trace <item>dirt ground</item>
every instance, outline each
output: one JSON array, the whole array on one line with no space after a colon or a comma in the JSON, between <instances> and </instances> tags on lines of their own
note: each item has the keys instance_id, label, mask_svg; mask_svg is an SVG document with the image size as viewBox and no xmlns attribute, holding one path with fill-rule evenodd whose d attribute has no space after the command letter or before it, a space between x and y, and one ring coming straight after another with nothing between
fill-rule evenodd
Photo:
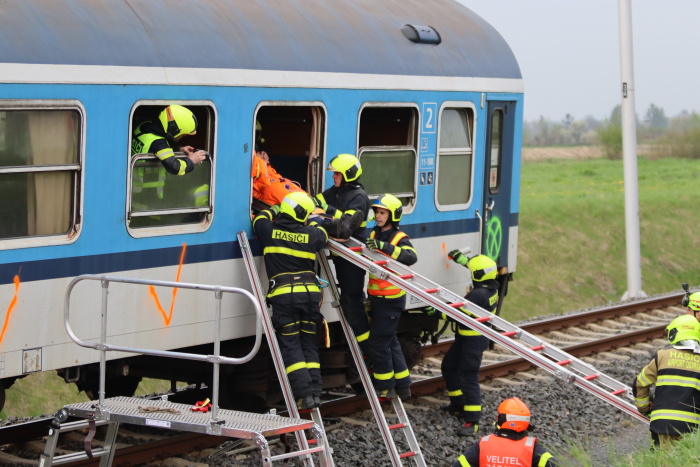
<instances>
[{"instance_id":1,"label":"dirt ground","mask_svg":"<svg viewBox=\"0 0 700 467\"><path fill-rule=\"evenodd\" d=\"M522 157L523 161L536 161L565 158L581 160L584 159L598 158L603 156L602 149L598 146L578 146L576 147L523 147L522 152Z\"/></svg>"},{"instance_id":2,"label":"dirt ground","mask_svg":"<svg viewBox=\"0 0 700 467\"><path fill-rule=\"evenodd\" d=\"M564 158L580 160L604 157L602 147L598 146L578 146L574 147L522 147L522 161L539 161L551 159L557 159ZM644 155L649 153L650 149L649 145L638 145L637 150L637 155Z\"/></svg>"}]
</instances>

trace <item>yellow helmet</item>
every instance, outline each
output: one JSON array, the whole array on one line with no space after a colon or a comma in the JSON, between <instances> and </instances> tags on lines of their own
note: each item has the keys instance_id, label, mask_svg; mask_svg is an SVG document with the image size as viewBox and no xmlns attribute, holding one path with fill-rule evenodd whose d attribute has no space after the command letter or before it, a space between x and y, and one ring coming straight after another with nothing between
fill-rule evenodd
<instances>
[{"instance_id":1,"label":"yellow helmet","mask_svg":"<svg viewBox=\"0 0 700 467\"><path fill-rule=\"evenodd\" d=\"M376 208L383 208L388 210L391 214L391 222L397 226L402 217L402 204L400 200L394 196L390 194L384 194L374 201L371 207L376 212Z\"/></svg>"},{"instance_id":2,"label":"yellow helmet","mask_svg":"<svg viewBox=\"0 0 700 467\"><path fill-rule=\"evenodd\" d=\"M305 223L310 213L314 210L315 206L313 200L304 192L300 191L291 193L285 196L280 205L280 212L288 215L298 222Z\"/></svg>"},{"instance_id":3,"label":"yellow helmet","mask_svg":"<svg viewBox=\"0 0 700 467\"><path fill-rule=\"evenodd\" d=\"M362 173L361 165L358 159L352 154L340 154L329 162L327 170L341 173L345 182L350 182L358 179Z\"/></svg>"},{"instance_id":4,"label":"yellow helmet","mask_svg":"<svg viewBox=\"0 0 700 467\"><path fill-rule=\"evenodd\" d=\"M176 138L182 135L192 135L196 134L197 122L195 115L188 109L179 105L171 105L167 107L160 113L159 118L164 130L174 138Z\"/></svg>"},{"instance_id":5,"label":"yellow helmet","mask_svg":"<svg viewBox=\"0 0 700 467\"><path fill-rule=\"evenodd\" d=\"M700 342L700 323L694 316L685 314L687 315L682 315L674 319L666 328L668 341L673 345L683 340L695 340Z\"/></svg>"},{"instance_id":6,"label":"yellow helmet","mask_svg":"<svg viewBox=\"0 0 700 467\"><path fill-rule=\"evenodd\" d=\"M700 292L695 292L695 293L688 295L686 299L684 296L683 304L688 307L695 312L700 312Z\"/></svg>"},{"instance_id":7,"label":"yellow helmet","mask_svg":"<svg viewBox=\"0 0 700 467\"><path fill-rule=\"evenodd\" d=\"M473 281L479 282L496 278L498 274L497 270L497 266L494 260L485 255L477 255L469 260L467 264L467 268L470 269Z\"/></svg>"}]
</instances>

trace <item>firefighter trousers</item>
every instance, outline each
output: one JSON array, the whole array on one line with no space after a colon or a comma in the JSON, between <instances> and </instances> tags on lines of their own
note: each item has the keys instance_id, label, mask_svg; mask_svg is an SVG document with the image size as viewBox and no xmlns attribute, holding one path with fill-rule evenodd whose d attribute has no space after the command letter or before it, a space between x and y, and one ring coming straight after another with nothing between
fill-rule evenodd
<instances>
[{"instance_id":1,"label":"firefighter trousers","mask_svg":"<svg viewBox=\"0 0 700 467\"><path fill-rule=\"evenodd\" d=\"M411 383L408 368L397 335L397 330L401 316L405 309L406 296L388 299L369 295L369 299L372 310L368 343L369 356L373 366L373 383L375 388L381 390L395 388L407 388Z\"/></svg>"},{"instance_id":2,"label":"firefighter trousers","mask_svg":"<svg viewBox=\"0 0 700 467\"><path fill-rule=\"evenodd\" d=\"M317 328L322 322L322 315L320 311L321 293L317 292L295 292L275 296L267 300L272 308L272 321L290 385L295 398L299 399L309 395L315 395L320 396L322 387L319 353L316 337Z\"/></svg>"},{"instance_id":3,"label":"firefighter trousers","mask_svg":"<svg viewBox=\"0 0 700 467\"><path fill-rule=\"evenodd\" d=\"M467 422L478 423L481 417L481 403L479 379L479 371L481 364L483 352L488 348L489 339L481 335L467 336L456 334L454 342L444 357L442 363L441 368L452 406L461 408L460 418Z\"/></svg>"}]
</instances>

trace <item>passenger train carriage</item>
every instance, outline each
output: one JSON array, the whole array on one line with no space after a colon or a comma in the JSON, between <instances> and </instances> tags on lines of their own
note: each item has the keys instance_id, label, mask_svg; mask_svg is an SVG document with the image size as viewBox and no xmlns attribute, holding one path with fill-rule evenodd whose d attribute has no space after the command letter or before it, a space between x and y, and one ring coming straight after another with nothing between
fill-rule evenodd
<instances>
[{"instance_id":1,"label":"passenger train carriage","mask_svg":"<svg viewBox=\"0 0 700 467\"><path fill-rule=\"evenodd\" d=\"M312 194L333 185L327 162L338 153L356 153L363 166L361 181L370 197L392 192L405 204L401 228L409 234L419 256L415 271L462 294L469 282L469 272L449 261L446 252L458 247L495 258L503 275L503 292L516 267L523 87L520 69L509 47L496 30L467 8L452 0L241 1L203 0L32 0L0 4L0 297L0 384L3 393L18 378L37 371L55 371L96 398L98 352L74 345L64 329L64 294L72 278L90 274L250 288L236 236L237 230L247 231L265 284L261 253L251 231L251 163L258 123L274 168ZM210 353L213 336L212 298L195 292L117 284L109 288L108 341L116 345ZM144 168L160 166L152 154L131 154L131 134L138 125L172 103L192 109L198 121L197 133L181 141L211 155L186 176L164 175L157 203L142 203L139 178ZM109 355L107 395L131 394L142 377L210 384L209 365L122 354ZM224 355L239 356L250 350L255 316L248 301L228 298L224 302L222 331ZM250 364L222 369L224 393L266 392L273 400L276 375L263 351ZM72 292L71 324L82 339L95 341L100 336L100 283L84 281ZM323 350L324 386L352 383L336 315L327 296L322 310L330 324L332 347ZM410 352L435 330L435 323L422 313L409 313L402 321L402 338ZM422 304L411 298L409 307L419 310Z\"/></svg>"}]
</instances>

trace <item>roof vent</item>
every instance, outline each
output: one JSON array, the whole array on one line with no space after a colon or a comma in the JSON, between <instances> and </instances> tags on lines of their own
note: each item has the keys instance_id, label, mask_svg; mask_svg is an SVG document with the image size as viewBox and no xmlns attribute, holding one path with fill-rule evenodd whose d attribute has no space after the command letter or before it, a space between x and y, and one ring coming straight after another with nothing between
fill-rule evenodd
<instances>
[{"instance_id":1,"label":"roof vent","mask_svg":"<svg viewBox=\"0 0 700 467\"><path fill-rule=\"evenodd\" d=\"M441 43L441 38L439 33L431 26L426 26L406 24L401 30L407 39L415 43L430 44L437 44Z\"/></svg>"}]
</instances>

